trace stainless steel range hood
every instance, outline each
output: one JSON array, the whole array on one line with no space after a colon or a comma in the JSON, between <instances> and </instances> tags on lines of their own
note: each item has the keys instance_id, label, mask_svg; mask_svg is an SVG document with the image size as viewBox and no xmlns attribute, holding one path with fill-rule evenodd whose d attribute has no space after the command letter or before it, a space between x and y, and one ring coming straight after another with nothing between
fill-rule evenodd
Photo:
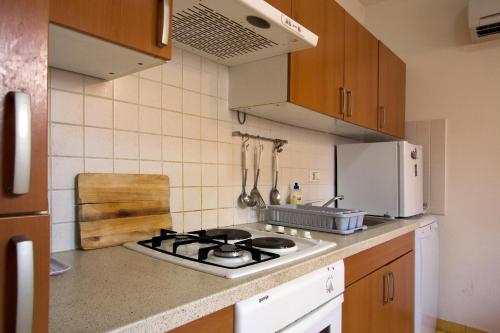
<instances>
[{"instance_id":1,"label":"stainless steel range hood","mask_svg":"<svg viewBox=\"0 0 500 333\"><path fill-rule=\"evenodd\" d=\"M226 65L230 66L249 62L316 46L318 39L316 35L263 0L176 0L173 5L173 33L174 45Z\"/></svg>"}]
</instances>

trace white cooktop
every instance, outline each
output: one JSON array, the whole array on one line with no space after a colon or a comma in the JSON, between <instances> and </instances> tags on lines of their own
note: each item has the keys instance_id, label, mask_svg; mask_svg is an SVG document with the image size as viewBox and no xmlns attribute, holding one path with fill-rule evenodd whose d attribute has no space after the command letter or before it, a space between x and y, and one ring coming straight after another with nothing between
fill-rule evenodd
<instances>
[{"instance_id":1,"label":"white cooktop","mask_svg":"<svg viewBox=\"0 0 500 333\"><path fill-rule=\"evenodd\" d=\"M220 262L221 258L217 258L210 252L206 261L202 262L186 259L158 251L133 242L123 244L127 248L158 259L166 261L196 270L231 279L250 275L306 258L336 246L336 243L322 240L303 237L304 233L300 231L294 236L289 235L291 229L285 228L283 233L276 233L277 227L273 227L271 231L262 231L252 228L235 226L234 229L246 230L252 234L252 238L263 237L280 237L289 239L294 241L296 245L296 251L273 251L281 255L278 258L270 259L247 266L238 268L228 268L207 264L206 262L217 264ZM184 256L196 259L199 247L205 247L208 245L196 243L188 245L178 252ZM171 246L164 241L160 247L166 248ZM241 262L242 258L239 258L234 261L236 267ZM223 259L225 266L231 266L230 261ZM244 258L251 257L250 253L245 253ZM262 258L265 259L269 257L263 253ZM271 250L261 249L265 251L272 252Z\"/></svg>"}]
</instances>

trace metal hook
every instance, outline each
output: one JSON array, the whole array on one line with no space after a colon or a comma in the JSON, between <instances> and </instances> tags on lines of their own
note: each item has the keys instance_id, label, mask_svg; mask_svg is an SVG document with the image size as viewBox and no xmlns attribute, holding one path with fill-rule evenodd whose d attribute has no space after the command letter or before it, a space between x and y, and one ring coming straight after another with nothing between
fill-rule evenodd
<instances>
[{"instance_id":1,"label":"metal hook","mask_svg":"<svg viewBox=\"0 0 500 333\"><path fill-rule=\"evenodd\" d=\"M251 138L247 135L243 135L242 138L242 144L245 145L250 139ZM248 148L248 145L247 146Z\"/></svg>"}]
</instances>

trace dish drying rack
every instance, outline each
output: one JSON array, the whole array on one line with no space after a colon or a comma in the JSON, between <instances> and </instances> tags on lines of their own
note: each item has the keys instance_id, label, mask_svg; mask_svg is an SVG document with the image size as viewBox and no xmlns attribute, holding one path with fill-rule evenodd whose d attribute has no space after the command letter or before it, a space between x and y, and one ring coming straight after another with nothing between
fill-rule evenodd
<instances>
[{"instance_id":1,"label":"dish drying rack","mask_svg":"<svg viewBox=\"0 0 500 333\"><path fill-rule=\"evenodd\" d=\"M363 225L363 219L367 212L355 209L347 209L320 207L307 205L302 205L289 204L285 205L269 205L270 224L285 226L295 228L300 228L318 231L345 235L354 233L355 231L367 229L367 226Z\"/></svg>"}]
</instances>

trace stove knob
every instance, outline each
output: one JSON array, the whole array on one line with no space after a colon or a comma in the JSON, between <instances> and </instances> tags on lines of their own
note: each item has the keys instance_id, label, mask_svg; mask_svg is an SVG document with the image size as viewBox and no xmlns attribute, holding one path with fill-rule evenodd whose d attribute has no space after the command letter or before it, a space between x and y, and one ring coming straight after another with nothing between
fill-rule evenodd
<instances>
[{"instance_id":1,"label":"stove knob","mask_svg":"<svg viewBox=\"0 0 500 333\"><path fill-rule=\"evenodd\" d=\"M295 229L290 229L290 235L294 236L297 235L297 230Z\"/></svg>"},{"instance_id":2,"label":"stove knob","mask_svg":"<svg viewBox=\"0 0 500 333\"><path fill-rule=\"evenodd\" d=\"M277 232L280 233L284 233L285 232L285 228L282 226L278 226Z\"/></svg>"},{"instance_id":3,"label":"stove knob","mask_svg":"<svg viewBox=\"0 0 500 333\"><path fill-rule=\"evenodd\" d=\"M304 231L304 238L312 238L312 236L310 232L311 231Z\"/></svg>"},{"instance_id":4,"label":"stove knob","mask_svg":"<svg viewBox=\"0 0 500 333\"><path fill-rule=\"evenodd\" d=\"M265 230L269 232L270 231L272 231L273 227L272 225L268 224L265 225Z\"/></svg>"},{"instance_id":5,"label":"stove knob","mask_svg":"<svg viewBox=\"0 0 500 333\"><path fill-rule=\"evenodd\" d=\"M326 289L327 293L332 293L334 291L334 287L333 278L331 277L329 277L326 282Z\"/></svg>"}]
</instances>

